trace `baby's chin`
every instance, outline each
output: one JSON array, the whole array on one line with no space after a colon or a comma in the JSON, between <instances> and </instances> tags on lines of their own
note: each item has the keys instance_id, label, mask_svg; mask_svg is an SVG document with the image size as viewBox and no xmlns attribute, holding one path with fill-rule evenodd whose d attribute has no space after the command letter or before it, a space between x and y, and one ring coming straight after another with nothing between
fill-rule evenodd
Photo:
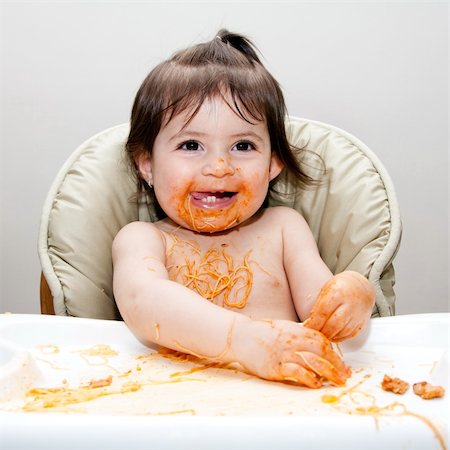
<instances>
[{"instance_id":1,"label":"baby's chin","mask_svg":"<svg viewBox=\"0 0 450 450\"><path fill-rule=\"evenodd\" d=\"M207 234L209 235L218 234L229 231L239 225L238 219L228 220L224 217L220 218L207 218L203 220L197 220L192 222L187 222L177 217L171 217L171 220L178 226L200 234Z\"/></svg>"}]
</instances>

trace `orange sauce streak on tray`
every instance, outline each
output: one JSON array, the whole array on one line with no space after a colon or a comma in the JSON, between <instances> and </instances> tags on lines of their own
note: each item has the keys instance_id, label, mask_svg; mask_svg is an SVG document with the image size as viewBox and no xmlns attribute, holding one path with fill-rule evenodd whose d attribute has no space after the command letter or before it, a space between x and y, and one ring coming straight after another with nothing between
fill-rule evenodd
<instances>
[{"instance_id":1,"label":"orange sauce streak on tray","mask_svg":"<svg viewBox=\"0 0 450 450\"><path fill-rule=\"evenodd\" d=\"M197 368L182 372L171 373L170 379L156 380L146 378L135 381L126 382L114 387L112 374L102 379L94 379L81 386L70 388L65 381L61 387L41 388L37 387L27 391L25 398L25 403L21 410L29 412L35 412L54 411L71 405L95 400L101 397L124 394L137 391L146 385L155 385L179 383L186 381L199 381L206 382L207 380L185 377L191 373L218 366L218 363L209 363ZM102 345L97 345L86 350L79 351L82 357L91 356L105 358L104 362L108 362L108 357L114 356L118 354L108 346ZM160 355L179 361L200 362L195 356L185 354L161 348ZM116 376L117 381L135 374L140 374L143 369L139 366ZM184 411L162 412L161 415L191 412L194 410L182 410ZM146 359L156 354L154 353L135 358L139 360Z\"/></svg>"},{"instance_id":2,"label":"orange sauce streak on tray","mask_svg":"<svg viewBox=\"0 0 450 450\"><path fill-rule=\"evenodd\" d=\"M379 425L378 420L380 417L387 416L409 416L414 417L420 420L424 423L431 429L443 450L447 448L443 437L439 429L435 426L431 420L424 416L410 411L407 409L405 405L399 402L394 402L381 407L375 404L375 397L372 395L358 389L370 375L366 375L363 380L360 381L350 388L344 390L338 395L323 395L320 400L324 403L335 404L339 411L349 414L372 416L376 422L377 430ZM368 406L359 406L352 408L345 405L340 405L340 401L345 397L347 397L355 404L353 397L354 394L362 395L372 401L372 405Z\"/></svg>"},{"instance_id":3,"label":"orange sauce streak on tray","mask_svg":"<svg viewBox=\"0 0 450 450\"><path fill-rule=\"evenodd\" d=\"M92 380L88 385L77 388L60 387L56 388L35 388L28 391L26 395L28 399L22 408L24 411L33 412L49 410L53 408L90 401L101 397L138 391L141 386L137 383L132 383L124 384L121 388L113 390L107 389L108 384L108 380Z\"/></svg>"},{"instance_id":4,"label":"orange sauce streak on tray","mask_svg":"<svg viewBox=\"0 0 450 450\"><path fill-rule=\"evenodd\" d=\"M159 416L168 415L187 414L196 415L196 411L193 409L187 409L183 410L179 410L163 412L155 413L151 414L150 412L150 415L157 415Z\"/></svg>"}]
</instances>

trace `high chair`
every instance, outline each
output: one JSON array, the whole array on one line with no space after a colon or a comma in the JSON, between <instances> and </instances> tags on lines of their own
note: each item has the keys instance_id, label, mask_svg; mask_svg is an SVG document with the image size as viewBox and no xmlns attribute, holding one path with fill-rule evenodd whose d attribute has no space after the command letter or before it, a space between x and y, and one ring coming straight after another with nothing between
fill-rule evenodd
<instances>
[{"instance_id":1,"label":"high chair","mask_svg":"<svg viewBox=\"0 0 450 450\"><path fill-rule=\"evenodd\" d=\"M111 246L116 233L129 222L159 220L152 195L133 200L135 184L124 155L124 146L129 130L128 124L123 124L101 132L84 142L69 158L60 170L50 189L43 207L38 242L38 250L42 269L41 280L41 313L104 319L121 319L113 297ZM373 316L389 316L395 313L394 273L393 260L400 245L401 223L397 199L391 179L380 161L366 145L350 134L333 126L315 121L288 117L286 123L289 140L293 145L306 149L306 166L310 167L312 176L321 180L319 186L301 190L295 187L286 171L282 171L269 198L269 206L284 205L298 210L308 222L316 241L322 258L333 273L349 270L355 270L368 277L375 287L376 299Z\"/></svg>"}]
</instances>

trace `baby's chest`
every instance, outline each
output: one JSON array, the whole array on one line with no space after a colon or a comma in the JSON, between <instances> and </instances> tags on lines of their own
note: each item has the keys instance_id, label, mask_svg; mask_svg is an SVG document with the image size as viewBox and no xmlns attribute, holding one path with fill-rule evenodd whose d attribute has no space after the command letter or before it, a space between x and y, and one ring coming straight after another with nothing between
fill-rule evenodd
<instances>
[{"instance_id":1,"label":"baby's chest","mask_svg":"<svg viewBox=\"0 0 450 450\"><path fill-rule=\"evenodd\" d=\"M238 310L253 317L265 317L292 318L293 310L290 292L283 265L281 248L274 240L257 238L249 239L245 242L239 242L239 247L232 241L216 241L207 245L191 240L176 239L168 246L166 266L171 279L195 291L208 301L226 308Z\"/></svg>"}]
</instances>

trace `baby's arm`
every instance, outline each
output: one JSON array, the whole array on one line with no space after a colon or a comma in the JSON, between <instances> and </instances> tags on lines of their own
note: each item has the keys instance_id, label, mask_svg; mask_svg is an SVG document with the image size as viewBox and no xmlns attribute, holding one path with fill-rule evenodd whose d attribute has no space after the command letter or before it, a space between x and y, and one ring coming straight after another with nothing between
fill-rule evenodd
<instances>
[{"instance_id":1,"label":"baby's arm","mask_svg":"<svg viewBox=\"0 0 450 450\"><path fill-rule=\"evenodd\" d=\"M165 264L165 241L155 225L135 222L120 231L113 244L114 292L117 304L124 320L134 334L145 344L155 343L163 346L223 362L238 362L251 373L270 380L291 380L312 387L320 387L324 379L342 385L349 374L343 362L333 350L329 341L319 332L288 321L254 321L242 314L216 306L189 289L169 279Z\"/></svg>"},{"instance_id":2,"label":"baby's arm","mask_svg":"<svg viewBox=\"0 0 450 450\"><path fill-rule=\"evenodd\" d=\"M341 341L354 336L364 327L370 317L375 299L374 289L365 277L355 272L346 271L333 276L321 258L313 236L305 220L293 210L285 212L283 235L286 273L288 278L297 312L304 325L322 332L329 339L333 341Z\"/></svg>"}]
</instances>

